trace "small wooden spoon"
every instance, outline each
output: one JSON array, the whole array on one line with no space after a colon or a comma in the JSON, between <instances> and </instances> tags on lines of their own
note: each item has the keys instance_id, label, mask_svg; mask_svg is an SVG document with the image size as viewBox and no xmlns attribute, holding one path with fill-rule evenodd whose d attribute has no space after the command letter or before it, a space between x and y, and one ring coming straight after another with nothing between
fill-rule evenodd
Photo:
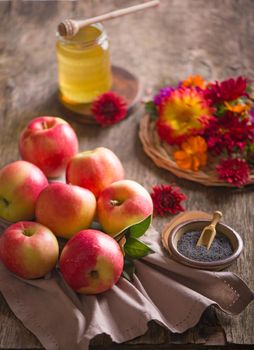
<instances>
[{"instance_id":1,"label":"small wooden spoon","mask_svg":"<svg viewBox=\"0 0 254 350\"><path fill-rule=\"evenodd\" d=\"M219 211L215 211L213 214L213 218L210 224L211 225L206 226L203 230L196 245L197 246L204 246L208 249L210 249L211 246L214 239L216 235L216 226L222 216L222 213Z\"/></svg>"}]
</instances>

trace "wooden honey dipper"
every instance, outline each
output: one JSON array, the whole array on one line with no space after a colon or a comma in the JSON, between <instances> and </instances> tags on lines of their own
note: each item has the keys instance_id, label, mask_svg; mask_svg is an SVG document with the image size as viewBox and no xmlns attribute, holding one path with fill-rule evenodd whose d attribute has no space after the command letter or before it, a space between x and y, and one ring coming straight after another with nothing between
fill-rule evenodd
<instances>
[{"instance_id":1,"label":"wooden honey dipper","mask_svg":"<svg viewBox=\"0 0 254 350\"><path fill-rule=\"evenodd\" d=\"M140 4L126 8L121 9L101 15L83 20L77 20L67 19L62 22L58 25L58 31L61 36L66 36L71 37L77 34L80 29L91 24L96 23L126 15L131 13L143 10L149 8L157 6L160 4L160 0L154 0L152 1L146 2L142 4Z\"/></svg>"}]
</instances>

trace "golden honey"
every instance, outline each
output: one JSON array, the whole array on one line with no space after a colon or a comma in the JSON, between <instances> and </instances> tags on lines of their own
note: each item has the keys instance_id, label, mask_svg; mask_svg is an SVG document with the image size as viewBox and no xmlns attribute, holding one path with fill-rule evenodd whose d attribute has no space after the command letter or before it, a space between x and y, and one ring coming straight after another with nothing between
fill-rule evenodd
<instances>
[{"instance_id":1,"label":"golden honey","mask_svg":"<svg viewBox=\"0 0 254 350\"><path fill-rule=\"evenodd\" d=\"M112 82L108 38L101 24L95 24L82 28L73 38L69 39L58 36L56 47L57 56L60 98L64 105L77 109L79 105L90 103L98 96L111 89Z\"/></svg>"}]
</instances>

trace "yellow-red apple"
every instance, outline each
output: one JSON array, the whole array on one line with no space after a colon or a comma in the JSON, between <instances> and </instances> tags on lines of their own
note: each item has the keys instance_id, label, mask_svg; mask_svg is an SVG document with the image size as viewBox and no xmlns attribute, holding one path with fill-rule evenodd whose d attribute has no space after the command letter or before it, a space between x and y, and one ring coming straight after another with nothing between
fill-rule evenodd
<instances>
[{"instance_id":1,"label":"yellow-red apple","mask_svg":"<svg viewBox=\"0 0 254 350\"><path fill-rule=\"evenodd\" d=\"M52 270L56 264L59 252L59 248L57 240L54 234L47 228L35 222L30 222L24 221L13 224L6 229L0 238L0 258L3 263L10 271L23 278L30 279L38 278L42 277Z\"/></svg>"},{"instance_id":2,"label":"yellow-red apple","mask_svg":"<svg viewBox=\"0 0 254 350\"><path fill-rule=\"evenodd\" d=\"M48 184L48 180L40 169L31 163L24 161L17 161L7 165L0 170L0 217L12 222L23 220L30 220L34 218L35 212L35 203L40 193Z\"/></svg>"},{"instance_id":3,"label":"yellow-red apple","mask_svg":"<svg viewBox=\"0 0 254 350\"><path fill-rule=\"evenodd\" d=\"M66 182L86 188L93 192L96 197L98 197L102 190L114 182L120 180L124 178L124 170L122 165L118 157L110 150L104 147L99 147L94 150L86 151L76 154L70 161L67 166L66 173Z\"/></svg>"},{"instance_id":4,"label":"yellow-red apple","mask_svg":"<svg viewBox=\"0 0 254 350\"><path fill-rule=\"evenodd\" d=\"M117 242L110 236L98 230L83 230L78 233L70 240L66 244L61 254L59 264L61 273L66 281L76 292L84 294L96 294L101 293L109 289L118 281L123 269L123 254Z\"/></svg>"},{"instance_id":5,"label":"yellow-red apple","mask_svg":"<svg viewBox=\"0 0 254 350\"><path fill-rule=\"evenodd\" d=\"M94 217L96 209L96 199L92 192L78 186L70 185L59 182L56 182L49 185L41 192L36 204L36 220L47 227L52 230L55 235L69 239L77 232L90 226Z\"/></svg>"},{"instance_id":6,"label":"yellow-red apple","mask_svg":"<svg viewBox=\"0 0 254 350\"><path fill-rule=\"evenodd\" d=\"M55 178L63 174L67 164L71 157L77 153L78 149L78 142L77 137L72 127L64 120L57 117L47 116L43 116L34 119L28 124L22 133L19 140L19 148L22 159L30 162L36 165L44 172L47 177Z\"/></svg>"},{"instance_id":7,"label":"yellow-red apple","mask_svg":"<svg viewBox=\"0 0 254 350\"><path fill-rule=\"evenodd\" d=\"M98 198L97 207L97 214L99 222L105 232L112 236L116 236L116 235L129 227L142 221L153 213L153 204L150 195L145 188L135 181L129 180L122 180L113 183L104 190Z\"/></svg>"}]
</instances>

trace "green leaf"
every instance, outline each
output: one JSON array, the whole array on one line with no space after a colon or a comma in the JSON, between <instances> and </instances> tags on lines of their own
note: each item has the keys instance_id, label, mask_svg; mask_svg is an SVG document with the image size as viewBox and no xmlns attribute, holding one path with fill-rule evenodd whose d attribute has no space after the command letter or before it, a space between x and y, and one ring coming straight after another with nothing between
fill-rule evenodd
<instances>
[{"instance_id":1,"label":"green leaf","mask_svg":"<svg viewBox=\"0 0 254 350\"><path fill-rule=\"evenodd\" d=\"M158 117L156 106L154 105L153 101L148 101L147 103L146 101L145 107L146 113L148 113L151 119L154 120Z\"/></svg>"},{"instance_id":2,"label":"green leaf","mask_svg":"<svg viewBox=\"0 0 254 350\"><path fill-rule=\"evenodd\" d=\"M126 255L134 259L138 259L146 256L154 252L153 251L153 250L145 244L142 242L133 237L128 237L124 246L124 250Z\"/></svg>"},{"instance_id":3,"label":"green leaf","mask_svg":"<svg viewBox=\"0 0 254 350\"><path fill-rule=\"evenodd\" d=\"M133 260L126 257L124 259L124 265L122 275L125 278L129 281L132 282L133 280L133 276L135 272L135 266Z\"/></svg>"},{"instance_id":4,"label":"green leaf","mask_svg":"<svg viewBox=\"0 0 254 350\"><path fill-rule=\"evenodd\" d=\"M151 215L147 217L147 218L140 222L134 225L129 228L130 234L131 237L138 238L144 234L147 230L149 227L151 223L152 217L152 215Z\"/></svg>"},{"instance_id":5,"label":"green leaf","mask_svg":"<svg viewBox=\"0 0 254 350\"><path fill-rule=\"evenodd\" d=\"M136 233L132 235L137 238L143 235L148 228L151 222L152 218L152 216L150 216L137 223L126 227L120 231L118 232L113 236L112 237L118 241L123 235L124 233L127 237L127 235L130 235L130 231L132 228L132 227L136 227L134 228L133 228L133 232L135 231Z\"/></svg>"},{"instance_id":6,"label":"green leaf","mask_svg":"<svg viewBox=\"0 0 254 350\"><path fill-rule=\"evenodd\" d=\"M218 104L217 107L216 113L215 111L216 116L220 117L223 116L226 110L226 108L224 104Z\"/></svg>"},{"instance_id":7,"label":"green leaf","mask_svg":"<svg viewBox=\"0 0 254 350\"><path fill-rule=\"evenodd\" d=\"M246 93L251 94L252 92L252 86L251 85L247 85L246 89Z\"/></svg>"}]
</instances>

